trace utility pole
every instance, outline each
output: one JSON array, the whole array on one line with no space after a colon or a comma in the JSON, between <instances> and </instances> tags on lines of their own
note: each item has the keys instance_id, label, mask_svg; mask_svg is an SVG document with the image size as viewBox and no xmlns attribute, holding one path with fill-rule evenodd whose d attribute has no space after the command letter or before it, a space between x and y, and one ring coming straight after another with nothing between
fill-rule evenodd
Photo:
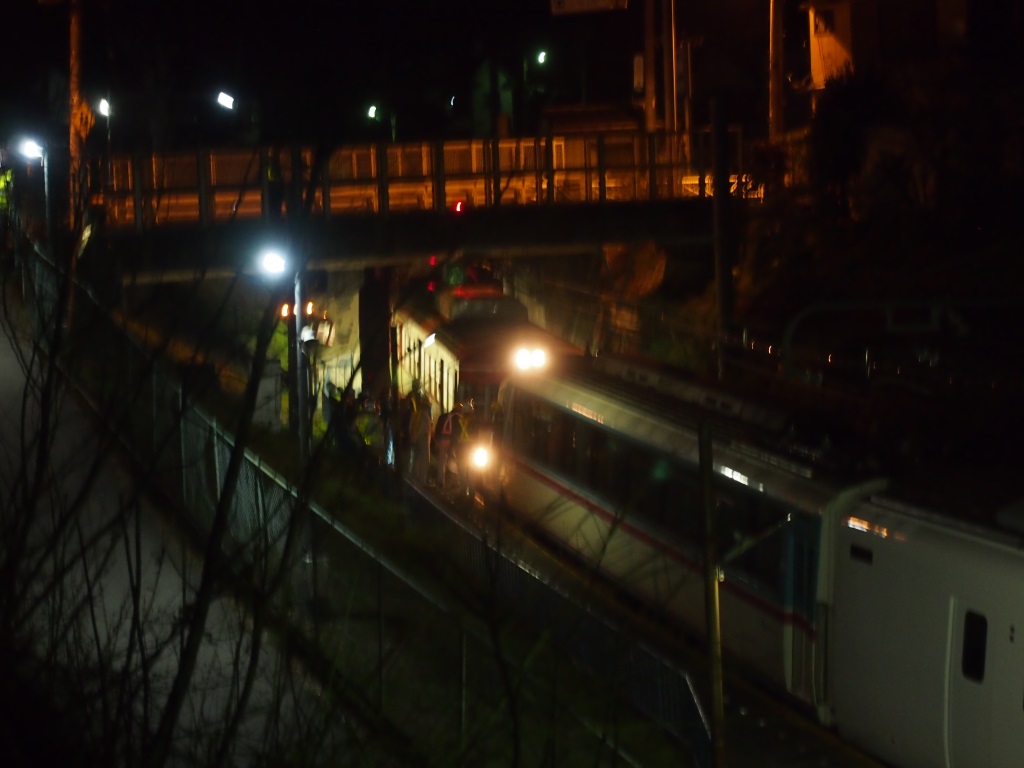
<instances>
[{"instance_id":1,"label":"utility pole","mask_svg":"<svg viewBox=\"0 0 1024 768\"><path fill-rule=\"evenodd\" d=\"M713 475L713 454L711 430L706 418L702 417L699 422L698 443L700 484L704 526L705 601L708 656L710 660L712 707L711 718L712 756L714 768L725 768L724 703L722 653L720 624L719 573L717 548L715 543Z\"/></svg>"},{"instance_id":2,"label":"utility pole","mask_svg":"<svg viewBox=\"0 0 1024 768\"><path fill-rule=\"evenodd\" d=\"M770 37L769 52L769 140L776 143L781 137L784 131L783 108L783 79L782 75L784 67L783 56L783 0L770 0L770 9L769 32Z\"/></svg>"},{"instance_id":3,"label":"utility pole","mask_svg":"<svg viewBox=\"0 0 1024 768\"><path fill-rule=\"evenodd\" d=\"M715 276L717 307L717 341L716 348L719 380L724 379L724 347L732 331L733 306L734 300L732 270L733 260L732 209L730 195L731 182L728 164L727 131L720 101L716 98L711 105L712 130L713 180L713 235L715 259Z\"/></svg>"},{"instance_id":4,"label":"utility pole","mask_svg":"<svg viewBox=\"0 0 1024 768\"><path fill-rule=\"evenodd\" d=\"M69 27L69 149L70 160L69 169L70 184L69 191L70 197L69 201L70 211L69 220L72 231L77 230L77 216L81 182L80 175L83 138L82 113L82 102L80 90L81 8L81 0L70 0L69 5L70 22Z\"/></svg>"},{"instance_id":5,"label":"utility pole","mask_svg":"<svg viewBox=\"0 0 1024 768\"><path fill-rule=\"evenodd\" d=\"M644 88L643 95L645 132L650 133L654 132L656 124L655 58L655 0L644 0Z\"/></svg>"},{"instance_id":6,"label":"utility pole","mask_svg":"<svg viewBox=\"0 0 1024 768\"><path fill-rule=\"evenodd\" d=\"M665 130L672 135L677 132L677 64L675 14L675 0L662 0L662 40L663 62L664 98Z\"/></svg>"},{"instance_id":7,"label":"utility pole","mask_svg":"<svg viewBox=\"0 0 1024 768\"><path fill-rule=\"evenodd\" d=\"M686 88L684 102L684 129L686 137L686 158L688 166L692 168L695 159L693 121L693 92L694 86L692 49L695 44L699 44L701 40L690 37L684 37L684 42L686 49Z\"/></svg>"}]
</instances>

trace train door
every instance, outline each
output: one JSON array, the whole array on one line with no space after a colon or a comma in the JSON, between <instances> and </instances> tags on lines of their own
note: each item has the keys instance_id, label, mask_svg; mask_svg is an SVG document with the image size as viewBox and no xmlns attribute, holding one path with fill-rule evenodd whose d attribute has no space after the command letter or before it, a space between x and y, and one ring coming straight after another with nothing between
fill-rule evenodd
<instances>
[{"instance_id":1,"label":"train door","mask_svg":"<svg viewBox=\"0 0 1024 768\"><path fill-rule=\"evenodd\" d=\"M1000 768L1019 766L1024 750L1024 622L994 609L985 602L954 597L951 606L946 737L948 765L954 768L985 766Z\"/></svg>"},{"instance_id":2,"label":"train door","mask_svg":"<svg viewBox=\"0 0 1024 768\"><path fill-rule=\"evenodd\" d=\"M1024 760L1024 620L1024 616L1011 616L1005 617L993 638L993 665L994 707L992 715L992 768L1018 768Z\"/></svg>"}]
</instances>

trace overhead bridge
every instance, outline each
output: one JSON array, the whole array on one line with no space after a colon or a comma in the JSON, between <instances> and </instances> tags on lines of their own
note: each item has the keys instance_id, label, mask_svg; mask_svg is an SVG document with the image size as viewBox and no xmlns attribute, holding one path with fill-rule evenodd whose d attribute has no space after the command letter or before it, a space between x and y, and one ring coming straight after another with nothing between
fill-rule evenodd
<instances>
[{"instance_id":1,"label":"overhead bridge","mask_svg":"<svg viewBox=\"0 0 1024 768\"><path fill-rule=\"evenodd\" d=\"M674 134L613 133L594 135L349 146L322 150L305 147L202 150L112 157L91 195L92 208L104 219L103 231L113 242L134 243L148 263L135 265L142 269L165 269L180 261L200 233L205 266L235 268L245 252L279 235L294 237L300 220L303 244L312 260L351 266L439 253L484 252L493 254L550 253L616 242L654 241L669 244L710 240L713 179L708 163L687 161L682 136ZM729 153L729 194L744 197L756 195L741 167L742 153L736 141Z\"/></svg>"}]
</instances>

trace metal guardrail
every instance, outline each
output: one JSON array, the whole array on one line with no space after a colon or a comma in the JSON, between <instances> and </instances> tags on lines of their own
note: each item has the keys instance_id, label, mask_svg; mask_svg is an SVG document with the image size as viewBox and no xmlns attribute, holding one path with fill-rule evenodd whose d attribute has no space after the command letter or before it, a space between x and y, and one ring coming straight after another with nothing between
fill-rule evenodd
<instances>
[{"instance_id":1,"label":"metal guardrail","mask_svg":"<svg viewBox=\"0 0 1024 768\"><path fill-rule=\"evenodd\" d=\"M90 198L93 206L103 209L108 226L144 229L169 224L278 216L293 200L305 200L315 215L380 214L395 211L452 209L459 203L469 207L657 200L699 196L713 193L709 161L687 162L682 134L609 133L605 134L503 139L472 139L410 144L374 144L340 147L320 155L312 147L209 150L113 157ZM734 133L730 140L730 179L735 195L757 196L744 173L741 143Z\"/></svg>"}]
</instances>

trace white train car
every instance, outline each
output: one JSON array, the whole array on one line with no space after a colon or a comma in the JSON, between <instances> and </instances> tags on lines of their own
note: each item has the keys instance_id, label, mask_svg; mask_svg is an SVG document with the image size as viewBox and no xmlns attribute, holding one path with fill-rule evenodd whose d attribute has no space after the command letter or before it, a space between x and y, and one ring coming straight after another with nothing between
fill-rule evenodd
<instances>
[{"instance_id":1,"label":"white train car","mask_svg":"<svg viewBox=\"0 0 1024 768\"><path fill-rule=\"evenodd\" d=\"M512 377L500 396L505 425L496 452L496 491L509 509L650 606L698 634L704 626L703 550L698 447L698 406L664 395L623 385L609 378L567 372L543 377ZM717 397L713 413L717 423L713 452L718 548L723 560L725 577L720 594L723 640L726 650L780 689L807 705L816 703L816 684L824 675L816 602L821 522L825 513L847 514L865 494L882 486L872 479L839 480L820 476L811 464L766 447L781 442L786 426L767 411L741 412L735 401ZM693 388L693 400L707 391Z\"/></svg>"},{"instance_id":2,"label":"white train car","mask_svg":"<svg viewBox=\"0 0 1024 768\"><path fill-rule=\"evenodd\" d=\"M413 377L419 379L424 390L442 412L448 412L460 401L474 400L479 414L488 418L502 381L517 367L517 355L531 355L530 365L568 355L575 356L581 354L578 349L529 321L526 308L518 301L490 285L452 289L438 297L437 308L430 302L411 302L398 308L393 314L399 348L400 389L406 390Z\"/></svg>"},{"instance_id":3,"label":"white train car","mask_svg":"<svg viewBox=\"0 0 1024 768\"><path fill-rule=\"evenodd\" d=\"M821 610L827 615L828 664L822 720L833 723L843 737L898 768L1015 768L1024 765L1024 550L1018 537L960 523L880 498L863 501L848 514L837 514L830 522L831 577L824 585Z\"/></svg>"},{"instance_id":4,"label":"white train car","mask_svg":"<svg viewBox=\"0 0 1024 768\"><path fill-rule=\"evenodd\" d=\"M853 473L844 475L813 461L814 452L789 442L784 421L767 411L703 388L661 381L620 366L614 381L592 371L509 378L500 394L505 423L495 450L494 486L508 509L653 608L699 635L705 624L697 411L714 422L713 456L716 542L724 576L720 591L722 638L727 652L792 699L806 705L848 741L896 768L1006 768L1024 765L1024 634L1024 548L1021 537L995 525L996 515L972 523L908 506L896 490L899 479Z\"/></svg>"}]
</instances>

